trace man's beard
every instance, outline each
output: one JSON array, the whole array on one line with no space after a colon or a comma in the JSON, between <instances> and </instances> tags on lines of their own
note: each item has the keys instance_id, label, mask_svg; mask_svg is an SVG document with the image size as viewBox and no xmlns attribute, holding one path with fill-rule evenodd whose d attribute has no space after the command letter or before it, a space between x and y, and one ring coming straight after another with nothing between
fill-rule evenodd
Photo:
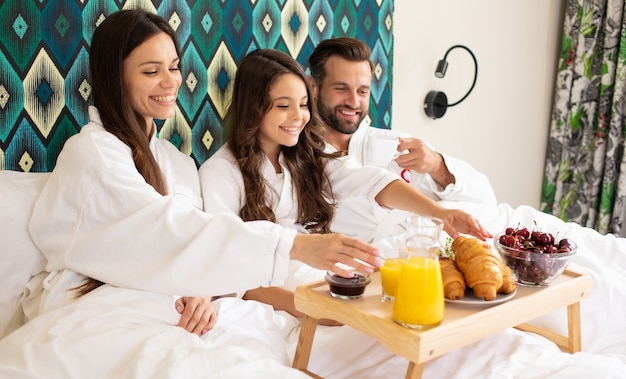
<instances>
[{"instance_id":1,"label":"man's beard","mask_svg":"<svg viewBox=\"0 0 626 379\"><path fill-rule=\"evenodd\" d=\"M355 133L362 120L363 120L365 116L362 112L359 118L356 123L351 123L337 117L335 110L329 107L325 106L322 101L321 97L318 96L317 101L318 108L318 112L322 120L325 124L327 126L342 134L351 134Z\"/></svg>"}]
</instances>

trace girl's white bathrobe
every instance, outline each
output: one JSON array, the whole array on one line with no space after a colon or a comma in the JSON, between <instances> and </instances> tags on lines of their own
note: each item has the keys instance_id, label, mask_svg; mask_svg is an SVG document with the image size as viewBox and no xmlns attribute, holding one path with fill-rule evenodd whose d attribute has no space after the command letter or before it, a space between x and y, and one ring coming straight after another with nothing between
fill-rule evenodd
<instances>
[{"instance_id":1,"label":"girl's white bathrobe","mask_svg":"<svg viewBox=\"0 0 626 379\"><path fill-rule=\"evenodd\" d=\"M245 201L245 190L242 174L227 144L222 147L200 167L199 172L203 197L206 211L212 213L224 212L234 215L239 215ZM381 190L393 181L398 180L397 176L377 167L370 166L364 167L359 167L348 157L327 160L326 169L334 197L339 203L348 199L365 199L370 202L375 203L374 199ZM270 198L271 207L275 214L277 223L286 227L305 232L304 228L296 222L297 214L297 200L292 181L291 174L285 164L281 153L279 160L283 172L278 175L267 157L262 168L262 174L268 185L266 193ZM305 278L300 278L294 282L294 275L296 271L310 272L312 268L293 260L290 264L290 273L284 286L289 288L300 283ZM315 280L320 276L321 270L314 270L310 280Z\"/></svg>"},{"instance_id":2,"label":"girl's white bathrobe","mask_svg":"<svg viewBox=\"0 0 626 379\"><path fill-rule=\"evenodd\" d=\"M349 327L330 327L318 326L309 368L323 377L343 378L372 377L403 377L407 361L392 354L384 347L371 338ZM245 190L242 175L233 155L226 144L202 165L199 171L202 193L205 204L205 210L212 213L223 212L239 215L245 199ZM347 157L328 160L326 168L335 198L339 202L351 198L363 198L373 202L376 195L387 185L399 177L375 166L358 167ZM283 172L278 175L267 157L262 168L262 174L268 185L266 192L270 199L271 207L279 224L306 233L302 225L296 223L297 211L297 199L293 186L291 174L285 165L281 153L279 160ZM281 287L293 292L298 285L323 279L326 271L315 269L298 261L290 261L290 276ZM295 351L300 328L298 321L285 340L286 346L292 357ZM275 312L286 319L298 320L285 312Z\"/></svg>"},{"instance_id":3,"label":"girl's white bathrobe","mask_svg":"<svg viewBox=\"0 0 626 379\"><path fill-rule=\"evenodd\" d=\"M231 298L218 300L218 325L201 338L176 326L181 316L175 311L174 300L180 296L212 296L264 285L281 284L287 276L290 250L296 231L268 222L243 222L234 214L213 214L202 211L197 172L194 162L167 141L152 136L150 148L165 177L168 195L163 197L149 185L135 168L129 148L102 127L98 111L93 107L89 109L91 122L66 142L55 167L35 204L30 224L31 237L47 261L46 271L29 282L30 296L24 303L29 322L0 341L0 378L7 378L135 378L274 377L300 377L300 373L285 366L286 354L282 345L284 326L269 306ZM77 300L70 289L81 283L86 275L107 283Z\"/></svg>"}]
</instances>

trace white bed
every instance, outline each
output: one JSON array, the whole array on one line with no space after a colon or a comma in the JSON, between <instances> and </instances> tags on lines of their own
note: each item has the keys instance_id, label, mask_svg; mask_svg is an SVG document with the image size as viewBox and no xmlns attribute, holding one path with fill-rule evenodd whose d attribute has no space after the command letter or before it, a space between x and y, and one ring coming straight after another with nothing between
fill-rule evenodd
<instances>
[{"instance_id":1,"label":"white bed","mask_svg":"<svg viewBox=\"0 0 626 379\"><path fill-rule=\"evenodd\" d=\"M218 327L202 337L193 336L174 326L178 320L172 297L104 286L73 303L30 321L9 335L5 335L23 323L21 297L29 294L25 286L31 276L40 271L43 260L26 233L25 223L30 214L30 204L47 175L0 172L0 214L2 225L0 317L0 377L15 378L190 378L299 378L307 376L289 368L299 332L299 320L262 304L227 297L216 301L219 313ZM525 206L514 209L504 203L492 208L472 209L472 205L455 203L448 206L461 207L475 214L491 232L496 232L510 225L538 223L543 229L556 231L577 241L580 249L568 268L591 275L593 283L590 295L581 302L582 338L583 353L572 354L563 353L552 343L537 335L510 329L474 344L449 353L427 364L423 378L624 378L626 370L626 239L600 235L592 230L568 223ZM309 368L327 378L404 378L406 361L393 355L374 341L348 327L318 327ZM565 310L549 314L532 322L566 334ZM304 281L317 279L321 273L303 268L295 278Z\"/></svg>"}]
</instances>

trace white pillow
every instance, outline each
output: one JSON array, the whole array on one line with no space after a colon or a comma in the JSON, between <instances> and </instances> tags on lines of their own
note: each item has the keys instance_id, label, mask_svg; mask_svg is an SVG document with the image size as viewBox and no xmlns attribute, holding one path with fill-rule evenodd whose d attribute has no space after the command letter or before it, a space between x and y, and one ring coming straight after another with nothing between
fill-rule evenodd
<instances>
[{"instance_id":1,"label":"white pillow","mask_svg":"<svg viewBox=\"0 0 626 379\"><path fill-rule=\"evenodd\" d=\"M24 321L24 317L20 303L21 297L26 284L32 277L45 269L45 258L31 240L28 230L28 225L32 212L33 205L48 177L49 173L29 173L0 170L0 263L0 316L0 339L21 325Z\"/></svg>"}]
</instances>

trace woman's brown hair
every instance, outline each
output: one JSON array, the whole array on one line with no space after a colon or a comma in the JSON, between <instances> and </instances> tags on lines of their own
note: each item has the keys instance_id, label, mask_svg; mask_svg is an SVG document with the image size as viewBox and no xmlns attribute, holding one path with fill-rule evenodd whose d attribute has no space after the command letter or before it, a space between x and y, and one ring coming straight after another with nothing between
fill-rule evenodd
<instances>
[{"instance_id":1,"label":"woman's brown hair","mask_svg":"<svg viewBox=\"0 0 626 379\"><path fill-rule=\"evenodd\" d=\"M159 166L150 150L149 143L154 131L147 132L144 117L132 108L124 82L123 68L125 60L131 52L149 38L160 33L165 33L172 38L178 55L180 57L180 47L175 32L163 18L142 9L121 10L111 14L95 29L89 52L90 76L94 106L98 109L104 128L130 147L135 166L146 182L162 195L167 195L167 187ZM88 278L87 282L77 288L79 297L104 284L94 278Z\"/></svg>"},{"instance_id":2,"label":"woman's brown hair","mask_svg":"<svg viewBox=\"0 0 626 379\"><path fill-rule=\"evenodd\" d=\"M252 52L242 59L237 69L232 98L225 120L227 145L236 159L243 177L246 197L240 215L245 221L258 220L277 221L267 195L267 184L262 174L261 167L265 159L258 137L260 124L265 114L271 109L270 90L279 77L286 74L294 74L301 78L307 90L309 111L311 115L311 119L301 132L298 143L291 147L281 146L281 151L286 165L291 173L298 202L297 222L313 233L325 233L330 231L330 225L334 212L334 200L329 180L325 171L325 160L335 155L324 153L325 144L321 125L310 87L303 69L292 57L280 51L271 49L260 49Z\"/></svg>"}]
</instances>

